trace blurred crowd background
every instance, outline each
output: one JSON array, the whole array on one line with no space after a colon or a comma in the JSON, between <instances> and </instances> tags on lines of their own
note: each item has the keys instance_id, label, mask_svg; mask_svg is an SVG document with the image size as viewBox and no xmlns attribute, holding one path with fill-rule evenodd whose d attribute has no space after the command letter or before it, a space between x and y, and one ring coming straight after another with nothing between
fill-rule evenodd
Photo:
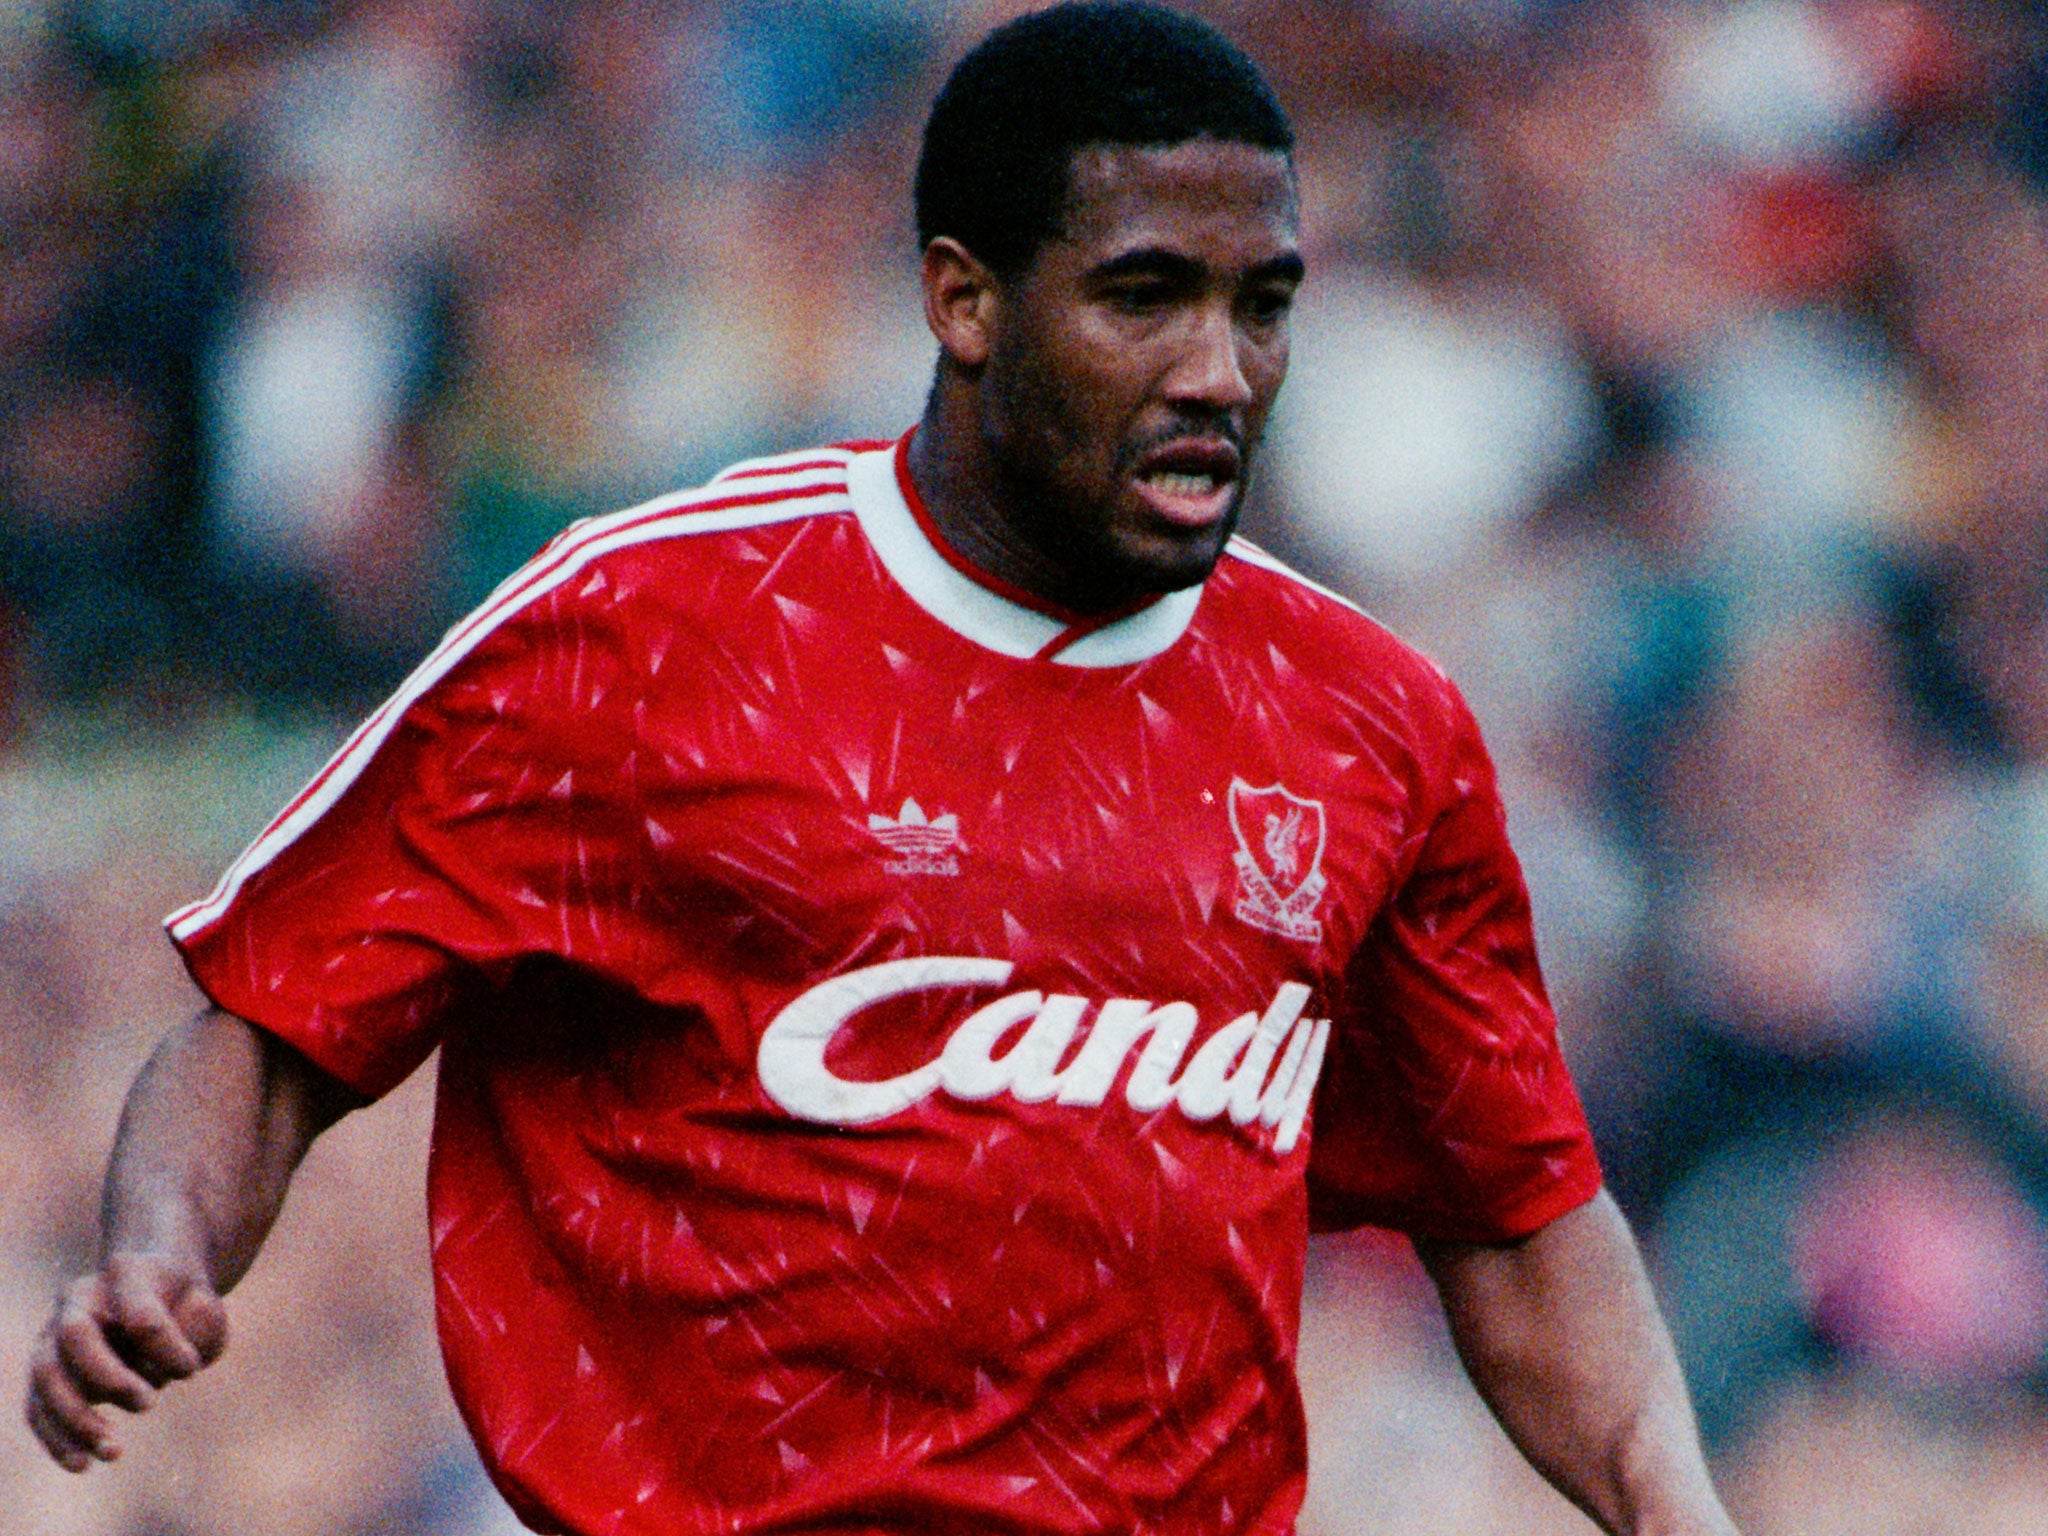
<instances>
[{"instance_id":1,"label":"blurred crowd background","mask_svg":"<svg viewBox=\"0 0 2048 1536\"><path fill-rule=\"evenodd\" d=\"M1994 0L1223 0L1200 6L1266 65L1298 124L1311 287L1248 531L1445 660L1473 697L1502 767L1564 1032L1617 1192L1644 1235L1727 1493L1752 1536L2048 1531L2048 27L2035 6ZM0 1364L9 1393L55 1286L88 1258L119 1095L157 1034L195 1002L156 921L194 895L448 623L568 520L692 481L734 457L908 425L934 353L917 309L907 185L923 111L946 67L1012 5L905 0L0 0L0 1168ZM317 1149L267 1258L237 1296L229 1358L131 1431L127 1460L74 1481L39 1459L20 1425L0 1436L0 1531L78 1536L501 1536L512 1529L462 1440L433 1356L421 1190L426 1085L416 1081ZM1458 1375L1425 1284L1401 1242L1365 1233L1316 1250L1302 1365L1317 1430L1306 1534L1589 1531L1513 1458Z\"/></svg>"}]
</instances>

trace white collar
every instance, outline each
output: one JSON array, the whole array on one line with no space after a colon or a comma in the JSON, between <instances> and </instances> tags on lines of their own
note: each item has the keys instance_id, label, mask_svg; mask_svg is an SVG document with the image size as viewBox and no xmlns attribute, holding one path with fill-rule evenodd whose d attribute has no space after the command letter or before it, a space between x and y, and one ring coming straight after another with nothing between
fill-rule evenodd
<instances>
[{"instance_id":1,"label":"white collar","mask_svg":"<svg viewBox=\"0 0 2048 1536\"><path fill-rule=\"evenodd\" d=\"M1000 654L1023 659L1042 657L1063 665L1100 668L1132 665L1164 653L1187 629L1201 600L1201 585L1170 593L1137 612L1095 629L1071 625L1014 601L962 572L934 545L913 512L898 481L897 448L893 445L857 454L848 465L848 485L863 532L890 575L923 610L965 638ZM1070 629L1078 632L1071 642L1050 650Z\"/></svg>"}]
</instances>

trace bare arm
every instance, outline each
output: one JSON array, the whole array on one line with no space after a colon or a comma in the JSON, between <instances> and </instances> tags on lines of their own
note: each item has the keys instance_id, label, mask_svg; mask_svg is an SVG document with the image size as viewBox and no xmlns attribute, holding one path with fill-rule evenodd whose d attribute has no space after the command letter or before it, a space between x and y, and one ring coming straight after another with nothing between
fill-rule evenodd
<instances>
[{"instance_id":1,"label":"bare arm","mask_svg":"<svg viewBox=\"0 0 2048 1536\"><path fill-rule=\"evenodd\" d=\"M1417 1247L1441 1294L1460 1355L1479 1390L1518 1447L1541 1473L1614 1536L1734 1536L1734 1528L1711 1487L1680 1368L1625 1220L1604 1190L1592 1202L1513 1244L1489 1245L1418 1241Z\"/></svg>"},{"instance_id":2,"label":"bare arm","mask_svg":"<svg viewBox=\"0 0 2048 1536\"><path fill-rule=\"evenodd\" d=\"M163 1039L129 1090L104 1188L99 1264L63 1290L31 1356L26 1417L51 1456L72 1472L119 1455L120 1443L99 1404L108 1402L134 1413L148 1409L163 1383L188 1376L219 1357L226 1344L226 1314L220 1299L246 1272L278 1214L293 1171L316 1136L361 1100L291 1047L233 1015L213 1008Z\"/></svg>"}]
</instances>

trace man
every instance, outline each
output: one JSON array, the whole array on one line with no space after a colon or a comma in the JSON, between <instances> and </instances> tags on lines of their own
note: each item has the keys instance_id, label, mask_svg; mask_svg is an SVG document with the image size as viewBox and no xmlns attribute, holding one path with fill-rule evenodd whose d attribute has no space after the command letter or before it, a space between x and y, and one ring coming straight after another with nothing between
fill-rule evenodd
<instances>
[{"instance_id":1,"label":"man","mask_svg":"<svg viewBox=\"0 0 2048 1536\"><path fill-rule=\"evenodd\" d=\"M1207 29L1149 5L1063 6L1000 29L958 68L933 110L917 180L925 301L942 352L926 415L910 436L739 465L704 489L572 528L462 624L171 932L216 1008L162 1045L132 1089L109 1175L102 1263L61 1298L30 1375L29 1420L66 1467L118 1452L100 1403L137 1411L221 1351L224 1294L247 1268L312 1138L443 1049L430 1193L440 1327L452 1388L499 1488L538 1530L1288 1532L1304 1489L1304 1436L1292 1365L1308 1224L1393 1223L1415 1234L1478 1385L1532 1461L1611 1531L1723 1532L1673 1358L1624 1225L1604 1193L1535 969L1525 899L1477 730L1446 679L1364 617L1231 536L1251 459L1286 365L1289 305L1301 276L1289 127L1249 63Z\"/></svg>"}]
</instances>

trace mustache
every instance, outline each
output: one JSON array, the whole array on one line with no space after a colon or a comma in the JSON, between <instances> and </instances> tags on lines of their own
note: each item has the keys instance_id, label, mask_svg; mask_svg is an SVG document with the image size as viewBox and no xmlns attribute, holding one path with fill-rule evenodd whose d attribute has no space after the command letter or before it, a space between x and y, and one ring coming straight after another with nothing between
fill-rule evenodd
<instances>
[{"instance_id":1,"label":"mustache","mask_svg":"<svg viewBox=\"0 0 2048 1536\"><path fill-rule=\"evenodd\" d=\"M1133 465L1150 453L1164 446L1190 438L1223 439L1243 457L1253 442L1238 419L1229 411L1205 412L1182 408L1169 423L1126 445L1119 457L1125 467Z\"/></svg>"}]
</instances>

